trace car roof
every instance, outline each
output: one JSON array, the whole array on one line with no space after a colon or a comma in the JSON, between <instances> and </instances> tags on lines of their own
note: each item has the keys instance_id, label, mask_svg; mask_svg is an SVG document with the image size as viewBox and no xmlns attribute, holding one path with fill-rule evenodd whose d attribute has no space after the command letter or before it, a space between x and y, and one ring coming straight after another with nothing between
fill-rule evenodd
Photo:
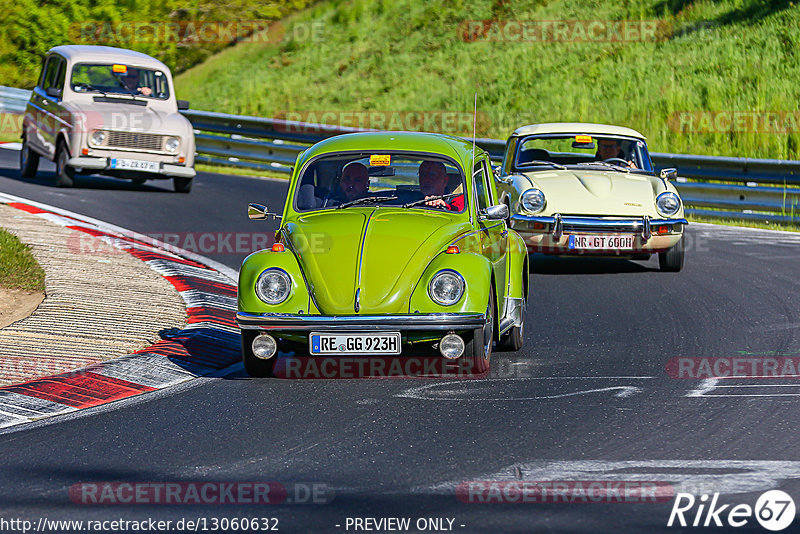
<instances>
[{"instance_id":1,"label":"car roof","mask_svg":"<svg viewBox=\"0 0 800 534\"><path fill-rule=\"evenodd\" d=\"M390 151L411 152L420 152L438 154L452 158L460 164L465 166L472 158L472 142L461 138L443 134L420 132L386 131L375 132L366 132L350 133L331 137L316 144L304 153L304 160L323 154L354 151L371 152L386 152ZM483 150L476 146L475 151L476 156L481 154Z\"/></svg>"},{"instance_id":2,"label":"car roof","mask_svg":"<svg viewBox=\"0 0 800 534\"><path fill-rule=\"evenodd\" d=\"M570 134L611 135L632 137L642 139L647 139L642 134L632 129L625 127L592 123L540 123L521 127L514 131L512 136L523 136L543 134L556 134L565 133Z\"/></svg>"},{"instance_id":3,"label":"car roof","mask_svg":"<svg viewBox=\"0 0 800 534\"><path fill-rule=\"evenodd\" d=\"M122 63L145 67L150 67L162 70L168 70L166 65L152 57L142 53L131 50L113 47L89 45L62 45L51 48L48 53L56 53L68 60L74 62L84 62Z\"/></svg>"}]
</instances>

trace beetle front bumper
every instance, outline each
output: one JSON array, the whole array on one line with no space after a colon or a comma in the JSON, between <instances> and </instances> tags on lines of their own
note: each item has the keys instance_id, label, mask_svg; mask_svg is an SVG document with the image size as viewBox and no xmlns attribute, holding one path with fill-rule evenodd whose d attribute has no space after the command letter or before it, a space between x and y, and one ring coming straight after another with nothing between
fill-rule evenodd
<instances>
[{"instance_id":1,"label":"beetle front bumper","mask_svg":"<svg viewBox=\"0 0 800 534\"><path fill-rule=\"evenodd\" d=\"M237 312L236 320L241 329L305 332L313 330L318 331L379 331L389 329L400 331L460 331L471 330L483 327L485 320L485 314L450 314L446 313L426 314L335 316L308 315L273 313L257 313Z\"/></svg>"},{"instance_id":2,"label":"beetle front bumper","mask_svg":"<svg viewBox=\"0 0 800 534\"><path fill-rule=\"evenodd\" d=\"M682 236L683 228L688 222L685 218L675 219L652 219L648 216L637 218L609 218L582 216L564 216L557 214L550 216L528 216L514 213L511 217L511 227L523 236L529 251L556 254L574 254L631 255L666 251L676 244ZM577 250L570 248L569 236L580 234L614 234L634 236L634 243L631 250L618 251L602 250Z\"/></svg>"}]
</instances>

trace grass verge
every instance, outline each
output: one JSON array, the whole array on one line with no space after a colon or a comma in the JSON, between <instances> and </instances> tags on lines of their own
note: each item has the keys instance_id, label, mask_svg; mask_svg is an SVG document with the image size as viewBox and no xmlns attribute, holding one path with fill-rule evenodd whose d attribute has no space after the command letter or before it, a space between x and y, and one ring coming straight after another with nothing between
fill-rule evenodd
<instances>
[{"instance_id":1,"label":"grass verge","mask_svg":"<svg viewBox=\"0 0 800 534\"><path fill-rule=\"evenodd\" d=\"M34 257L29 246L21 242L16 236L5 230L0 228L0 287L8 289L18 289L32 292L45 290L45 273Z\"/></svg>"},{"instance_id":2,"label":"grass verge","mask_svg":"<svg viewBox=\"0 0 800 534\"><path fill-rule=\"evenodd\" d=\"M317 118L333 124L354 121L354 113L374 112L378 119L400 121L394 129L418 129L466 135L471 133L472 120L438 121L432 113L431 124L402 122L418 117L415 113L454 112L471 116L474 93L478 91L478 136L504 138L522 124L556 121L596 122L631 126L648 136L652 151L788 159L800 159L800 114L796 113L800 92L800 11L792 2L755 0L683 1L644 0L580 2L576 0L463 1L425 0L325 0L284 20L287 31L280 43L241 43L211 57L176 78L177 91L197 109L264 117ZM463 33L470 20L531 21L654 21L663 30L655 39L612 42L589 42L575 38L546 41L515 41L488 37L469 41Z\"/></svg>"}]
</instances>

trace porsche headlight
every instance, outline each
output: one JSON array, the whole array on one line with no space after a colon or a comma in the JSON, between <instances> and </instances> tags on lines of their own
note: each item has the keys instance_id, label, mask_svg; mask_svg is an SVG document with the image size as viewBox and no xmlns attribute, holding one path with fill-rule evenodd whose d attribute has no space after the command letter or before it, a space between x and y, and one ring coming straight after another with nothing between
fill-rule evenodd
<instances>
[{"instance_id":1,"label":"porsche headlight","mask_svg":"<svg viewBox=\"0 0 800 534\"><path fill-rule=\"evenodd\" d=\"M676 214L679 210L681 206L680 198L674 192L664 192L659 194L656 200L657 211L662 215L668 217Z\"/></svg>"},{"instance_id":2,"label":"porsche headlight","mask_svg":"<svg viewBox=\"0 0 800 534\"><path fill-rule=\"evenodd\" d=\"M168 137L165 143L165 147L166 151L172 153L177 152L180 144L180 140L175 137Z\"/></svg>"},{"instance_id":3,"label":"porsche headlight","mask_svg":"<svg viewBox=\"0 0 800 534\"><path fill-rule=\"evenodd\" d=\"M449 306L458 302L463 295L466 286L464 278L458 273L452 270L442 270L434 275L429 283L428 290L429 295L433 301L443 306Z\"/></svg>"},{"instance_id":4,"label":"porsche headlight","mask_svg":"<svg viewBox=\"0 0 800 534\"><path fill-rule=\"evenodd\" d=\"M259 299L268 304L274 305L282 302L286 300L290 293L292 284L290 276L284 271L280 269L275 268L264 271L258 278L255 285L256 293Z\"/></svg>"},{"instance_id":5,"label":"porsche headlight","mask_svg":"<svg viewBox=\"0 0 800 534\"><path fill-rule=\"evenodd\" d=\"M524 210L534 214L543 211L546 205L545 195L541 190L534 188L525 191L520 198L520 205Z\"/></svg>"},{"instance_id":6,"label":"porsche headlight","mask_svg":"<svg viewBox=\"0 0 800 534\"><path fill-rule=\"evenodd\" d=\"M92 132L90 140L93 146L98 146L102 145L106 138L106 133L101 130L96 130Z\"/></svg>"}]
</instances>

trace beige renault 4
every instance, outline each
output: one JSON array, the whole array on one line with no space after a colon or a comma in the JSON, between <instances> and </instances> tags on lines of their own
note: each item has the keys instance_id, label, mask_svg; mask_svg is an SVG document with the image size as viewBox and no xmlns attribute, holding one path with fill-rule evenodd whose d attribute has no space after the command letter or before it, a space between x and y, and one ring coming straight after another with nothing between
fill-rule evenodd
<instances>
[{"instance_id":1,"label":"beige renault 4","mask_svg":"<svg viewBox=\"0 0 800 534\"><path fill-rule=\"evenodd\" d=\"M176 192L189 192L195 175L194 164L195 142L191 124L178 110L188 108L188 102L176 100L171 72L163 63L145 54L128 50L102 46L67 45L51 48L46 55L40 77L27 105L23 123L20 169L23 177L30 178L36 174L40 156L56 163L56 185L63 187L73 186L75 174L100 174L140 183L152 179L172 179Z\"/></svg>"}]
</instances>

